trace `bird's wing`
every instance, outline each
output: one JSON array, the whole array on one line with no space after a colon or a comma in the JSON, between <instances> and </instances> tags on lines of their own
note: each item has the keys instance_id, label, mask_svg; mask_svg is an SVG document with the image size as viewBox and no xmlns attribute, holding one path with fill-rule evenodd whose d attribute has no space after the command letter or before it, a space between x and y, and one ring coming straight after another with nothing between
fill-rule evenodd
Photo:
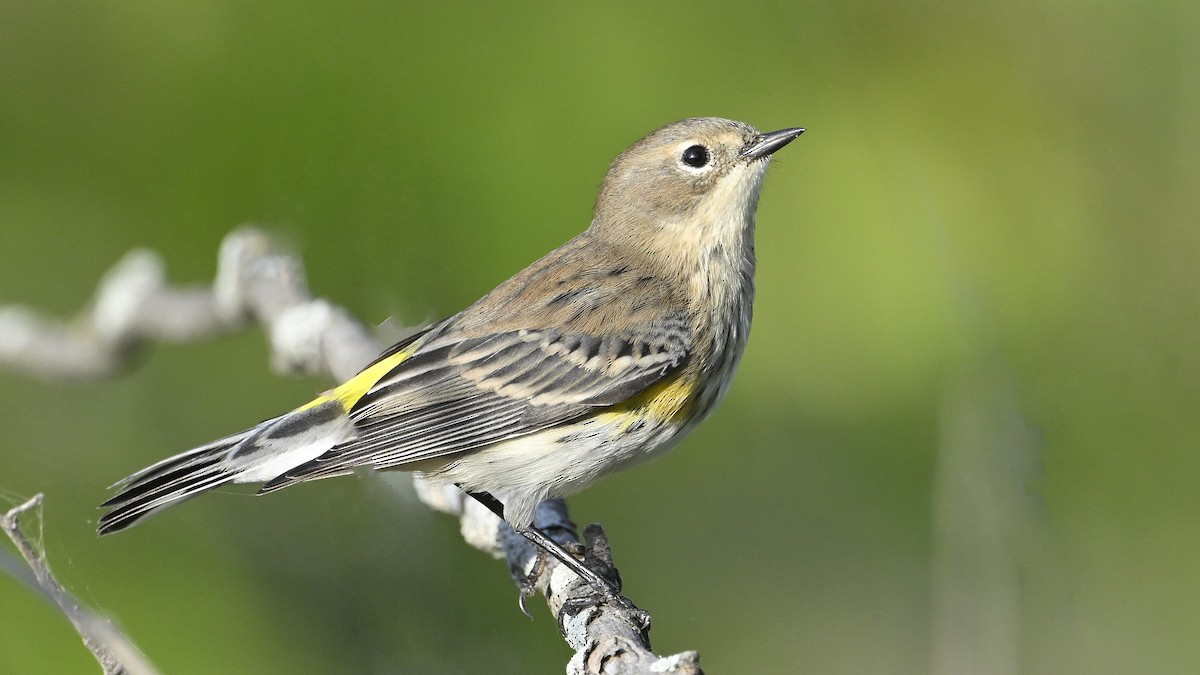
<instances>
[{"instance_id":1,"label":"bird's wing","mask_svg":"<svg viewBox=\"0 0 1200 675\"><path fill-rule=\"evenodd\" d=\"M357 438L287 472L263 486L265 492L299 481L346 473L359 466L387 469L474 449L533 432L624 401L678 369L688 356L693 342L687 317L681 310L633 330L607 336L550 329L519 329L467 337L452 330L436 331L417 350L376 381L351 408L349 413L358 433Z\"/></svg>"}]
</instances>

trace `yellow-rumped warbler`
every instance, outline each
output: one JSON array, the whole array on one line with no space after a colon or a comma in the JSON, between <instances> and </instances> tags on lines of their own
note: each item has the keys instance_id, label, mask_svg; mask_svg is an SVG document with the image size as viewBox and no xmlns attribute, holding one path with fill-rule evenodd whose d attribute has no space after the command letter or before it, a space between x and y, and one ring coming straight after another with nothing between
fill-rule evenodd
<instances>
[{"instance_id":1,"label":"yellow-rumped warbler","mask_svg":"<svg viewBox=\"0 0 1200 675\"><path fill-rule=\"evenodd\" d=\"M573 494L601 477L665 452L710 412L726 392L747 340L754 292L754 225L759 193L770 156L804 132L797 127L764 134L743 123L714 117L675 122L644 137L615 159L601 187L590 227L459 313L391 347L357 376L300 408L242 432L161 461L121 481L98 526L101 534L119 531L162 509L223 483L263 483L261 494L303 481L349 473L357 467L419 471L434 480L452 483L471 493L544 548L554 545L532 527L534 509L542 499ZM578 561L562 560L579 573Z\"/></svg>"}]
</instances>

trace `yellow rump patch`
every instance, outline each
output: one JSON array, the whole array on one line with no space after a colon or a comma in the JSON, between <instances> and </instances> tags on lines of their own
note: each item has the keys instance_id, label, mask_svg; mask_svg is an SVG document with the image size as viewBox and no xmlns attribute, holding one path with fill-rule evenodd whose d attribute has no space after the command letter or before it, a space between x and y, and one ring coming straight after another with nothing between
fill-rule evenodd
<instances>
[{"instance_id":1,"label":"yellow rump patch","mask_svg":"<svg viewBox=\"0 0 1200 675\"><path fill-rule=\"evenodd\" d=\"M416 348L415 344L414 346L391 355L373 364L359 373L349 380L297 409L297 411L308 409L332 400L339 400L346 411L350 411L358 400L374 387L376 383L413 354Z\"/></svg>"}]
</instances>

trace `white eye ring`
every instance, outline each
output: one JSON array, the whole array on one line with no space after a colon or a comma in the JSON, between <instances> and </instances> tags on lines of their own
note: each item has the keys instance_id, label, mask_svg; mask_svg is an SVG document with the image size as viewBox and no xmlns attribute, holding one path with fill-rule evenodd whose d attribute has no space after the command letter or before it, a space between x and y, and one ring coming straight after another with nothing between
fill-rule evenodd
<instances>
[{"instance_id":1,"label":"white eye ring","mask_svg":"<svg viewBox=\"0 0 1200 675\"><path fill-rule=\"evenodd\" d=\"M704 145L697 143L690 142L679 149L678 154L680 164L684 170L693 173L700 173L712 169L712 155L710 150Z\"/></svg>"}]
</instances>

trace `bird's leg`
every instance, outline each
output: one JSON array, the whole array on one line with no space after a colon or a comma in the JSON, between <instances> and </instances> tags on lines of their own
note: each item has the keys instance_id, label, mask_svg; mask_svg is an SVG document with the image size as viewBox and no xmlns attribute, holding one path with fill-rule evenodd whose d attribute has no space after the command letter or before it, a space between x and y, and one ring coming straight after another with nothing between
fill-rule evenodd
<instances>
[{"instance_id":1,"label":"bird's leg","mask_svg":"<svg viewBox=\"0 0 1200 675\"><path fill-rule=\"evenodd\" d=\"M536 584L545 567L548 554L545 549L535 546L535 560L528 573L512 566L512 572L517 581L519 588L519 608L527 617L532 619L532 616L526 606L525 601L537 592ZM489 493L485 492L472 492L463 490L468 495L487 508L504 522L504 508L502 503Z\"/></svg>"},{"instance_id":2,"label":"bird's leg","mask_svg":"<svg viewBox=\"0 0 1200 675\"><path fill-rule=\"evenodd\" d=\"M586 582L606 600L617 606L634 611L641 612L633 603L620 594L619 575L614 579L608 579L586 565L543 531L533 526L513 528L532 543L540 551L551 555ZM503 520L504 515L503 504L493 496L485 492L467 492L470 496L478 501ZM543 566L535 564L535 570ZM610 564L610 571L616 573Z\"/></svg>"}]
</instances>

